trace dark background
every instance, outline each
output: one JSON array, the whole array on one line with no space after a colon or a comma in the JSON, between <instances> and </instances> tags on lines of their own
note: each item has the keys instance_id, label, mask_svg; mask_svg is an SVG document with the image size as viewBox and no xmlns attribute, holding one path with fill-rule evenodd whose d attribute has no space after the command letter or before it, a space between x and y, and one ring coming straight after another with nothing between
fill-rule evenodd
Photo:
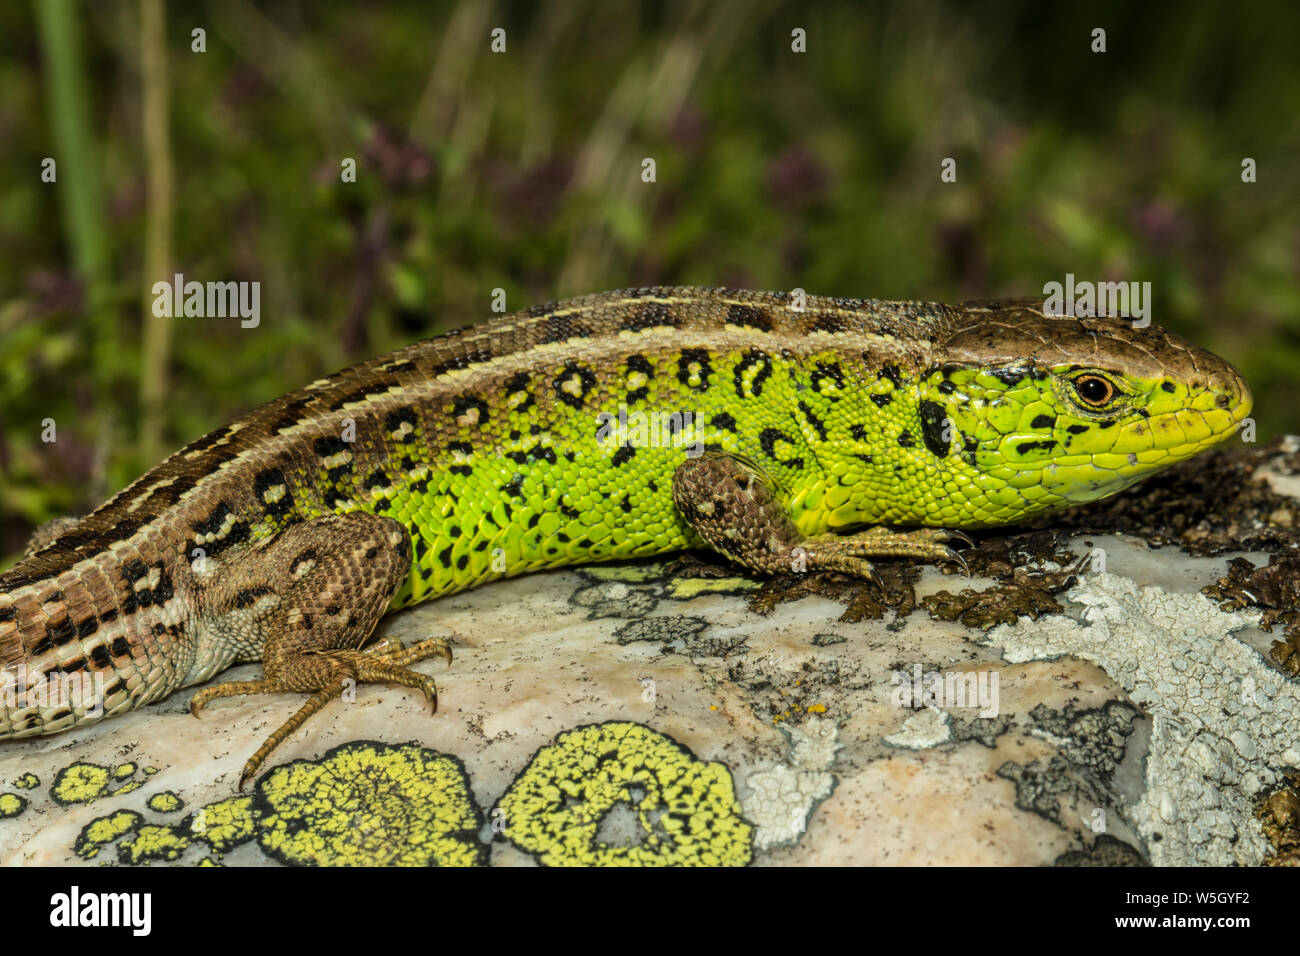
<instances>
[{"instance_id":1,"label":"dark background","mask_svg":"<svg viewBox=\"0 0 1300 956\"><path fill-rule=\"evenodd\" d=\"M849 296L946 300L1028 293L1065 278L1151 281L1154 319L1229 357L1255 387L1260 437L1300 429L1300 161L1300 4L1001 3L980 9L934 0L836 6L769 2L291 3L38 0L0 4L0 565L12 562L39 521L92 509L170 451L250 408L339 367L440 331L489 318L492 289L504 288L510 309L577 294L652 283L723 285ZM261 326L243 330L236 318L151 319L151 285L178 271L197 281L260 280ZM339 182L344 157L357 160L357 183ZM944 157L957 159L957 183L939 181ZM1242 158L1257 160L1258 183L1241 182ZM57 183L40 182L43 158L57 159ZM1091 53L1092 28L1106 29L1107 53ZM807 53L790 52L793 28L807 30ZM657 183L641 182L642 158L657 160ZM492 54L490 30L505 28L507 52ZM206 29L206 53L191 52L193 28ZM41 442L42 420L56 420L57 442Z\"/></svg>"}]
</instances>

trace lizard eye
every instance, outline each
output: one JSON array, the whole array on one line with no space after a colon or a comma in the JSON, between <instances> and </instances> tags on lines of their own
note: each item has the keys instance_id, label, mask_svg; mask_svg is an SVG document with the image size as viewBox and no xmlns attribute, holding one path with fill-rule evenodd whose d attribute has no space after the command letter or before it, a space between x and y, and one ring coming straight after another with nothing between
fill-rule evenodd
<instances>
[{"instance_id":1,"label":"lizard eye","mask_svg":"<svg viewBox=\"0 0 1300 956\"><path fill-rule=\"evenodd\" d=\"M1095 374L1087 374L1076 377L1072 383L1075 393L1084 404L1097 408L1104 407L1115 396L1116 390L1114 384L1107 379Z\"/></svg>"}]
</instances>

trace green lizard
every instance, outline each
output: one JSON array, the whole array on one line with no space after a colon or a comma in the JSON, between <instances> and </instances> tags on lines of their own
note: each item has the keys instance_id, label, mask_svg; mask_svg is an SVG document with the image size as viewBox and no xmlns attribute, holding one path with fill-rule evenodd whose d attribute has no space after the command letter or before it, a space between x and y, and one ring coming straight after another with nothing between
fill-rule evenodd
<instances>
[{"instance_id":1,"label":"green lizard","mask_svg":"<svg viewBox=\"0 0 1300 956\"><path fill-rule=\"evenodd\" d=\"M220 696L281 691L308 692L308 702L249 759L239 785L258 770L274 747L342 689L345 681L390 682L421 689L436 708L435 681L408 665L450 649L438 639L407 648L363 648L384 613L492 580L547 568L709 547L757 573L829 569L871 577L873 555L946 561L961 530L1000 525L1108 495L1229 437L1252 407L1251 391L1231 365L1169 333L1121 319L1052 317L1032 302L937 304L806 297L722 289L642 288L549 304L409 346L314 382L190 443L91 514L40 530L27 557L0 577L0 674L102 676L102 713L91 702L8 699L0 706L0 738L47 734L134 709L243 661L262 660L262 680L208 686L193 697L192 710Z\"/></svg>"}]
</instances>

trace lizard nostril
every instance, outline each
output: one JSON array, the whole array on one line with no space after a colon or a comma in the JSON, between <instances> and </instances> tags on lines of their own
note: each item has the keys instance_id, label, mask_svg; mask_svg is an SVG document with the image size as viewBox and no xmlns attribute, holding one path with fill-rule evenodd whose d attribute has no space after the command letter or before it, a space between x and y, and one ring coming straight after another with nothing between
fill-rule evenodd
<instances>
[{"instance_id":1,"label":"lizard nostril","mask_svg":"<svg viewBox=\"0 0 1300 956\"><path fill-rule=\"evenodd\" d=\"M1221 409L1227 409L1231 403L1231 399L1227 393L1220 393L1216 399L1217 406Z\"/></svg>"}]
</instances>

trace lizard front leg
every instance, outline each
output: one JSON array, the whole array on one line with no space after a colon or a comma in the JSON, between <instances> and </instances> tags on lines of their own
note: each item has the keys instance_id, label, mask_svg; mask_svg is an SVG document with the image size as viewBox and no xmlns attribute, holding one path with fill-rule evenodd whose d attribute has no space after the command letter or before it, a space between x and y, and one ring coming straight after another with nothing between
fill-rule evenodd
<instances>
[{"instance_id":1,"label":"lizard front leg","mask_svg":"<svg viewBox=\"0 0 1300 956\"><path fill-rule=\"evenodd\" d=\"M220 638L241 657L253 657L258 643L263 664L262 680L220 683L196 692L190 706L196 717L207 702L220 697L288 691L312 694L302 708L267 739L243 767L239 787L255 774L275 747L351 683L393 683L421 690L436 711L437 693L434 680L405 666L435 655L451 658L449 645L437 638L406 648L389 644L377 649L361 650L410 570L412 549L406 529L391 519L362 512L320 518L292 526L274 538L224 562L202 599L203 615Z\"/></svg>"},{"instance_id":2,"label":"lizard front leg","mask_svg":"<svg viewBox=\"0 0 1300 956\"><path fill-rule=\"evenodd\" d=\"M900 532L877 526L855 534L805 536L794 526L782 497L769 477L752 462L732 455L706 455L679 465L673 476L673 499L684 520L712 549L747 568L767 574L804 570L833 570L856 575L880 583L868 557L903 556L932 561L965 561L946 544L953 539L971 541L964 533L939 529L922 529Z\"/></svg>"}]
</instances>

